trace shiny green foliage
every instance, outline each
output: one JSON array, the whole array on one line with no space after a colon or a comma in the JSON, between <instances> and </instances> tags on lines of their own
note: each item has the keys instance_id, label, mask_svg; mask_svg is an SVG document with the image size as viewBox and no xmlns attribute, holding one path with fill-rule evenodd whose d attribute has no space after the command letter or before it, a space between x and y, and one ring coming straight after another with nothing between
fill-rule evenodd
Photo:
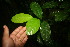
<instances>
[{"instance_id":1,"label":"shiny green foliage","mask_svg":"<svg viewBox=\"0 0 70 47\"><path fill-rule=\"evenodd\" d=\"M31 35L35 34L38 30L40 26L40 20L36 18L33 18L27 22L26 25L26 29L27 27L26 33L27 35Z\"/></svg>"},{"instance_id":2,"label":"shiny green foliage","mask_svg":"<svg viewBox=\"0 0 70 47\"><path fill-rule=\"evenodd\" d=\"M12 17L11 21L15 23L23 23L28 21L33 18L31 15L22 13L18 13L20 14L16 14L16 15Z\"/></svg>"},{"instance_id":3,"label":"shiny green foliage","mask_svg":"<svg viewBox=\"0 0 70 47\"><path fill-rule=\"evenodd\" d=\"M41 44L43 44L43 42L42 42L40 33L38 33L37 37L37 41Z\"/></svg>"},{"instance_id":4,"label":"shiny green foliage","mask_svg":"<svg viewBox=\"0 0 70 47\"><path fill-rule=\"evenodd\" d=\"M41 8L39 4L35 2L32 2L30 5L30 7L33 12L38 18L42 19L42 15L43 13Z\"/></svg>"},{"instance_id":5,"label":"shiny green foliage","mask_svg":"<svg viewBox=\"0 0 70 47\"><path fill-rule=\"evenodd\" d=\"M57 4L59 3L52 1L51 2L47 2L44 4L43 4L42 8L53 8L59 5Z\"/></svg>"},{"instance_id":6,"label":"shiny green foliage","mask_svg":"<svg viewBox=\"0 0 70 47\"><path fill-rule=\"evenodd\" d=\"M55 16L55 21L62 21L66 19L68 15L67 14L66 12L59 11L55 11L51 13L53 14L51 15Z\"/></svg>"},{"instance_id":7,"label":"shiny green foliage","mask_svg":"<svg viewBox=\"0 0 70 47\"><path fill-rule=\"evenodd\" d=\"M48 42L50 39L51 32L50 27L48 23L49 22L43 21L41 24L40 30L41 34L41 36L44 42Z\"/></svg>"}]
</instances>

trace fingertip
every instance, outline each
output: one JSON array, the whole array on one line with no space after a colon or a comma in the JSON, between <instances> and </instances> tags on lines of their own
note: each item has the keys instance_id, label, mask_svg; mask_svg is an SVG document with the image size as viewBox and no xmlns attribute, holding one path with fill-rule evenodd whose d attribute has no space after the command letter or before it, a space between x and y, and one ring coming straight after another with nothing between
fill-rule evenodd
<instances>
[{"instance_id":1,"label":"fingertip","mask_svg":"<svg viewBox=\"0 0 70 47\"><path fill-rule=\"evenodd\" d=\"M28 39L27 35L24 39L24 41L27 41Z\"/></svg>"},{"instance_id":2,"label":"fingertip","mask_svg":"<svg viewBox=\"0 0 70 47\"><path fill-rule=\"evenodd\" d=\"M19 26L18 29L22 29L23 27L24 26Z\"/></svg>"},{"instance_id":3,"label":"fingertip","mask_svg":"<svg viewBox=\"0 0 70 47\"><path fill-rule=\"evenodd\" d=\"M6 28L6 25L4 25L3 28Z\"/></svg>"},{"instance_id":4,"label":"fingertip","mask_svg":"<svg viewBox=\"0 0 70 47\"><path fill-rule=\"evenodd\" d=\"M16 31L20 31L18 30L22 29L22 26L19 26L19 27L14 30Z\"/></svg>"},{"instance_id":5,"label":"fingertip","mask_svg":"<svg viewBox=\"0 0 70 47\"><path fill-rule=\"evenodd\" d=\"M3 34L5 37L9 37L9 30L7 26L5 24L3 27L4 29L4 33Z\"/></svg>"},{"instance_id":6,"label":"fingertip","mask_svg":"<svg viewBox=\"0 0 70 47\"><path fill-rule=\"evenodd\" d=\"M22 27L24 26L20 26L18 27Z\"/></svg>"},{"instance_id":7,"label":"fingertip","mask_svg":"<svg viewBox=\"0 0 70 47\"><path fill-rule=\"evenodd\" d=\"M26 27L24 27L22 28L26 30Z\"/></svg>"},{"instance_id":8,"label":"fingertip","mask_svg":"<svg viewBox=\"0 0 70 47\"><path fill-rule=\"evenodd\" d=\"M22 31L25 32L26 31L26 27L24 27L21 29L21 33Z\"/></svg>"},{"instance_id":9,"label":"fingertip","mask_svg":"<svg viewBox=\"0 0 70 47\"><path fill-rule=\"evenodd\" d=\"M26 29L26 26L25 27Z\"/></svg>"}]
</instances>

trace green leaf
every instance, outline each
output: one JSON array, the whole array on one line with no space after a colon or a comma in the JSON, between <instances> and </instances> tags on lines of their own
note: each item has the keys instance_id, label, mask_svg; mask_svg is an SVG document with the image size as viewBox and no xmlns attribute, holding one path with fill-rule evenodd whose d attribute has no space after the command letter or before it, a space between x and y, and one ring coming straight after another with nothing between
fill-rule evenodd
<instances>
[{"instance_id":1,"label":"green leaf","mask_svg":"<svg viewBox=\"0 0 70 47\"><path fill-rule=\"evenodd\" d=\"M40 26L40 20L36 18L33 18L27 22L26 25L26 29L27 27L26 33L27 35L31 35L35 34L38 30Z\"/></svg>"},{"instance_id":2,"label":"green leaf","mask_svg":"<svg viewBox=\"0 0 70 47\"><path fill-rule=\"evenodd\" d=\"M59 5L57 4L59 3L52 1L51 2L47 2L44 4L43 4L42 8L53 8Z\"/></svg>"},{"instance_id":3,"label":"green leaf","mask_svg":"<svg viewBox=\"0 0 70 47\"><path fill-rule=\"evenodd\" d=\"M67 14L66 12L60 11L56 11L51 14L55 16L55 21L62 21L66 19L68 15Z\"/></svg>"},{"instance_id":4,"label":"green leaf","mask_svg":"<svg viewBox=\"0 0 70 47\"><path fill-rule=\"evenodd\" d=\"M37 39L38 43L42 44L43 46L43 41L42 43L40 32L39 32L37 36Z\"/></svg>"},{"instance_id":5,"label":"green leaf","mask_svg":"<svg viewBox=\"0 0 70 47\"><path fill-rule=\"evenodd\" d=\"M35 2L32 2L30 5L30 7L33 12L38 18L42 19L42 15L43 13L41 8L39 4Z\"/></svg>"},{"instance_id":6,"label":"green leaf","mask_svg":"<svg viewBox=\"0 0 70 47\"><path fill-rule=\"evenodd\" d=\"M50 39L51 32L50 27L48 23L49 22L43 21L41 24L40 30L41 34L41 36L43 40L45 43L49 41Z\"/></svg>"},{"instance_id":7,"label":"green leaf","mask_svg":"<svg viewBox=\"0 0 70 47\"><path fill-rule=\"evenodd\" d=\"M20 14L16 14L16 15L12 17L11 21L15 23L23 23L28 21L33 18L31 15L22 13L18 13Z\"/></svg>"}]
</instances>

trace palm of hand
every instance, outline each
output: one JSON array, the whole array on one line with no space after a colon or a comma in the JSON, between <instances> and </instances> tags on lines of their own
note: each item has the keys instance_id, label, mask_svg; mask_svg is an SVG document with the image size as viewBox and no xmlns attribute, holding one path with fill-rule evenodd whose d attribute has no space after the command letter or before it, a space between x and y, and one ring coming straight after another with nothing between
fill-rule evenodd
<instances>
[{"instance_id":1,"label":"palm of hand","mask_svg":"<svg viewBox=\"0 0 70 47\"><path fill-rule=\"evenodd\" d=\"M14 47L14 43L12 39L8 37L3 37L3 47Z\"/></svg>"},{"instance_id":2,"label":"palm of hand","mask_svg":"<svg viewBox=\"0 0 70 47\"><path fill-rule=\"evenodd\" d=\"M12 32L10 36L14 41L15 45L15 47L23 47L27 40L27 36L25 31L26 29L26 27L23 27L21 26L19 27Z\"/></svg>"},{"instance_id":3,"label":"palm of hand","mask_svg":"<svg viewBox=\"0 0 70 47\"><path fill-rule=\"evenodd\" d=\"M8 27L4 28L3 41L3 47L23 47L27 40L27 36L25 31L26 29L26 28L21 26L19 27L13 31L10 35L9 37L9 33L5 31L8 31L9 30ZM7 37L7 35L8 35L8 36Z\"/></svg>"}]
</instances>

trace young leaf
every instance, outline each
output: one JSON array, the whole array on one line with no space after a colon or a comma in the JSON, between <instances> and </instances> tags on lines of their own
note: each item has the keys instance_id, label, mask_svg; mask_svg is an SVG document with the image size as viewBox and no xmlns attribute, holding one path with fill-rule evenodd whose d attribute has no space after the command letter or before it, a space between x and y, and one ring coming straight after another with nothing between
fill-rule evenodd
<instances>
[{"instance_id":1,"label":"young leaf","mask_svg":"<svg viewBox=\"0 0 70 47\"><path fill-rule=\"evenodd\" d=\"M27 35L31 35L35 34L38 30L40 26L40 20L36 18L33 18L27 22L26 25L26 29L27 27L26 33Z\"/></svg>"},{"instance_id":2,"label":"young leaf","mask_svg":"<svg viewBox=\"0 0 70 47\"><path fill-rule=\"evenodd\" d=\"M35 2L32 2L30 5L30 7L33 12L38 18L42 19L42 15L43 13L41 8L39 4Z\"/></svg>"},{"instance_id":3,"label":"young leaf","mask_svg":"<svg viewBox=\"0 0 70 47\"><path fill-rule=\"evenodd\" d=\"M28 21L33 18L31 15L22 13L18 13L20 14L16 14L16 15L12 17L11 21L15 23L23 23Z\"/></svg>"}]
</instances>

